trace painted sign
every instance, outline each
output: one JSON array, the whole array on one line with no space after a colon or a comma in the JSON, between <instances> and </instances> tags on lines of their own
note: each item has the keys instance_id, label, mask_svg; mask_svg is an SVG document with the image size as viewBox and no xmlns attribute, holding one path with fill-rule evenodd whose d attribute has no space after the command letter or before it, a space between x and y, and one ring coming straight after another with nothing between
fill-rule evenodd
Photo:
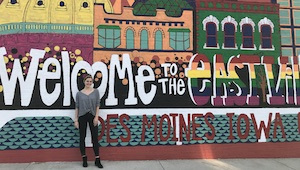
<instances>
[{"instance_id":1,"label":"painted sign","mask_svg":"<svg viewBox=\"0 0 300 170\"><path fill-rule=\"evenodd\" d=\"M3 0L0 4L0 16L19 11L25 17L0 18L0 121L0 150L10 152L22 150L78 148L79 144L79 133L73 126L75 95L83 86L83 79L88 72L94 77L94 88L99 89L101 101L99 123L99 145L103 147L125 147L142 146L141 150L150 146L171 146L178 147L210 144L226 148L226 144L244 144L300 142L300 117L298 107L300 103L299 56L294 55L288 56L282 55L280 38L279 5L271 2L219 1L209 1L163 0L158 2L153 0L119 1L54 1L20 1ZM41 14L41 18L36 18L32 13L37 10L48 11L47 15ZM91 145L89 137L86 142Z\"/></svg>"}]
</instances>

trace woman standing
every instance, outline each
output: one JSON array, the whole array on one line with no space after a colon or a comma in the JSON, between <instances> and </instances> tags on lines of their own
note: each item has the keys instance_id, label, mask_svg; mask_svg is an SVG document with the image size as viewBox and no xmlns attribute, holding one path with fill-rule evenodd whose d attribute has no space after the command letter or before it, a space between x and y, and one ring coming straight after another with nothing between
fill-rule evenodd
<instances>
[{"instance_id":1,"label":"woman standing","mask_svg":"<svg viewBox=\"0 0 300 170\"><path fill-rule=\"evenodd\" d=\"M88 166L87 162L87 158L85 150L85 138L86 136L87 122L89 125L92 137L93 148L95 156L95 165L100 168L103 168L102 164L101 164L99 155L98 132L98 120L100 103L99 90L92 88L93 80L92 76L88 74L84 79L84 87L81 91L77 92L76 97L75 120L74 125L78 130L79 128L80 136L80 150L82 157L83 163L83 167L87 167Z\"/></svg>"}]
</instances>

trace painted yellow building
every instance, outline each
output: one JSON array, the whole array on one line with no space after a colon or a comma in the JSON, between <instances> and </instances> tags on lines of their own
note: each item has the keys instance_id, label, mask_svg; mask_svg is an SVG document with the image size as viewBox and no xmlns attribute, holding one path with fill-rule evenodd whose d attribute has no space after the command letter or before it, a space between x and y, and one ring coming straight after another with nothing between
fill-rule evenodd
<instances>
[{"instance_id":1,"label":"painted yellow building","mask_svg":"<svg viewBox=\"0 0 300 170\"><path fill-rule=\"evenodd\" d=\"M113 13L113 7L110 0L4 0L0 5L0 24L17 23L25 22L30 23L30 22L41 23L66 24L74 24L89 25L93 25L94 3L103 3L105 11L109 13Z\"/></svg>"}]
</instances>

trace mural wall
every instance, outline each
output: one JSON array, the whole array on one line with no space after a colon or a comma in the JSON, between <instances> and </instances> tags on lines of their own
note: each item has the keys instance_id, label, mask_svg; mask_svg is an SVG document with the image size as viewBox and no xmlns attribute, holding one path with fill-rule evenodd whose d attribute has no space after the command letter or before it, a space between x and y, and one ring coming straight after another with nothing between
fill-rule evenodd
<instances>
[{"instance_id":1,"label":"mural wall","mask_svg":"<svg viewBox=\"0 0 300 170\"><path fill-rule=\"evenodd\" d=\"M1 157L0 162L20 162L19 156L32 155L21 161L79 160L79 131L73 127L75 94L83 88L83 79L87 73L94 75L94 88L99 89L101 101L99 124L99 142L102 158L112 160L147 159L202 158L273 157L300 157L299 153L295 152L300 146L300 114L299 110L300 100L299 60L297 43L300 36L297 32L297 13L300 9L298 0L280 1L221 0L217 1L199 0L72 0L1 0L0 6L0 151L13 157ZM47 157L54 152L73 157L68 158L46 158L33 155L37 151L43 152ZM293 35L288 37L283 23L292 21ZM294 11L294 17L287 18L285 5ZM286 54L286 48L293 49L293 53ZM90 136L85 142L91 147ZM289 47L282 44L292 41Z\"/></svg>"}]
</instances>

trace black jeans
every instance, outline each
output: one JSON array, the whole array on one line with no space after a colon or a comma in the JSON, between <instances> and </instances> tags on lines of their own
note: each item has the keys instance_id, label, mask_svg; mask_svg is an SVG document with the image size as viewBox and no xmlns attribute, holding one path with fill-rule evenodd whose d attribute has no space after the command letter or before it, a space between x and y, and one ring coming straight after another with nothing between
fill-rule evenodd
<instances>
[{"instance_id":1,"label":"black jeans","mask_svg":"<svg viewBox=\"0 0 300 170\"><path fill-rule=\"evenodd\" d=\"M87 123L89 123L89 125L91 133L92 138L93 148L95 155L95 156L99 156L99 151L98 134L98 125L94 126L93 124L93 120L95 116L90 113L86 113L85 115L79 117L78 119L79 123L80 141L80 146L81 156L86 155L85 148L85 139L86 135Z\"/></svg>"}]
</instances>

